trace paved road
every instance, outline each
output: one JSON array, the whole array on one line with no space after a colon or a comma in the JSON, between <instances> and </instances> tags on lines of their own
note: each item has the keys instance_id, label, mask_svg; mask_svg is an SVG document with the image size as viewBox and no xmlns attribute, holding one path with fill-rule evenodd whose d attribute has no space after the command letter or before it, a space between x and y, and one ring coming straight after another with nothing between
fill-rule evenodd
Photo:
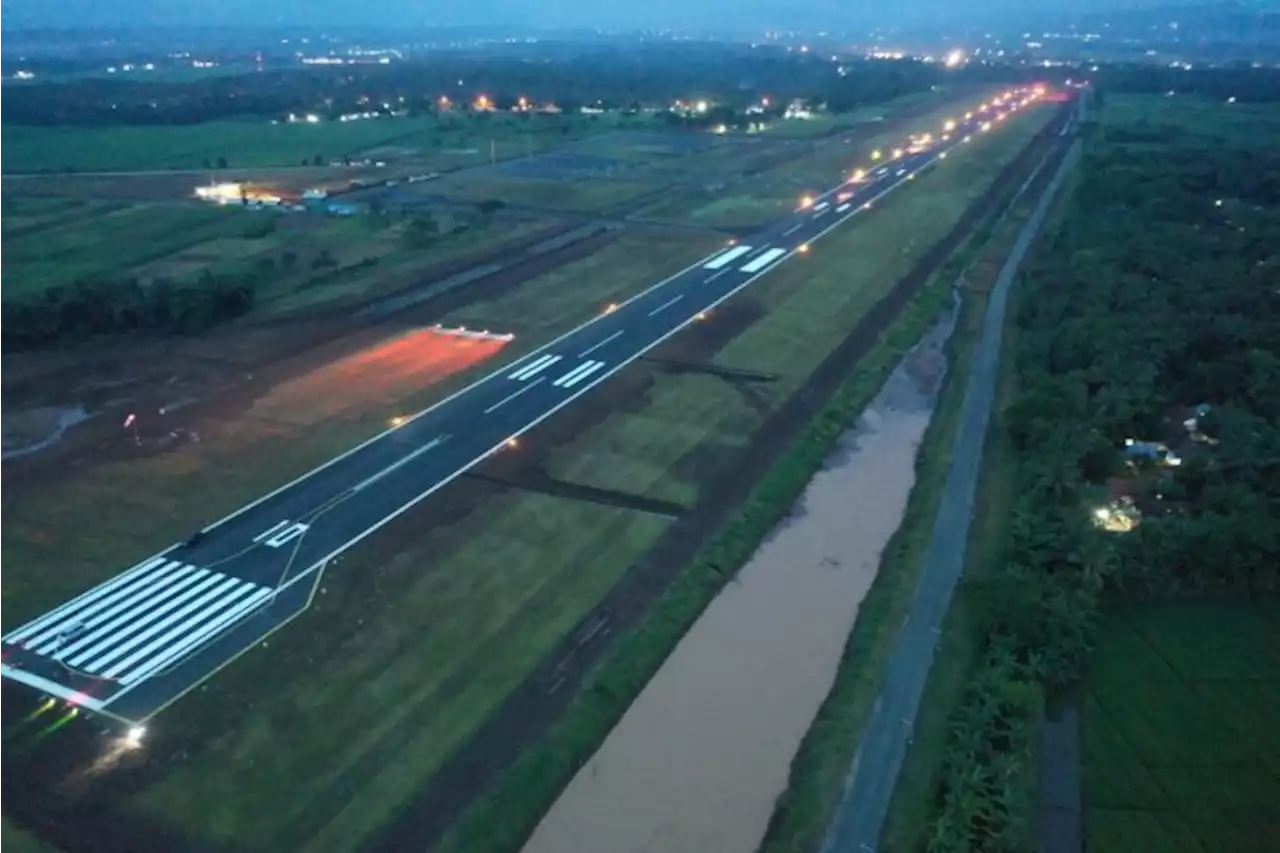
<instances>
[{"instance_id":1,"label":"paved road","mask_svg":"<svg viewBox=\"0 0 1280 853\"><path fill-rule=\"evenodd\" d=\"M991 296L950 459L951 463L917 591L889 660L879 694L855 755L840 803L824 840L823 853L874 853L879 842L882 826L914 725L941 626L964 565L968 535L991 409L994 402L1008 293L1014 273L1043 222L1049 205L1074 160L1066 157L1050 181L999 274Z\"/></svg>"},{"instance_id":2,"label":"paved road","mask_svg":"<svg viewBox=\"0 0 1280 853\"><path fill-rule=\"evenodd\" d=\"M327 563L517 437L600 385L618 371L846 221L980 130L989 113L976 115L933 147L877 167L860 182L839 185L750 239L725 248L419 414L205 529L192 541L176 545L3 637L0 675L128 723L143 722L306 609Z\"/></svg>"}]
</instances>

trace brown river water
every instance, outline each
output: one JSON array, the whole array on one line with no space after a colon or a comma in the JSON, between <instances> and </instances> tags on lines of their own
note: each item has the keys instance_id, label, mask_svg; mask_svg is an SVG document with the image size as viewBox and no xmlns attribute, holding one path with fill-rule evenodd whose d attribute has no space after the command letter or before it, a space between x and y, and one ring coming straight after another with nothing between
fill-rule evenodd
<instances>
[{"instance_id":1,"label":"brown river water","mask_svg":"<svg viewBox=\"0 0 1280 853\"><path fill-rule=\"evenodd\" d=\"M933 412L936 392L947 365L942 349L955 321L949 314L909 353L812 482L788 519L777 527L735 579L709 606L596 752L571 781L525 845L524 853L753 853L762 840L776 800L785 788L791 760L832 684L849 633L878 568L882 552L900 523L914 481L916 452Z\"/></svg>"}]
</instances>

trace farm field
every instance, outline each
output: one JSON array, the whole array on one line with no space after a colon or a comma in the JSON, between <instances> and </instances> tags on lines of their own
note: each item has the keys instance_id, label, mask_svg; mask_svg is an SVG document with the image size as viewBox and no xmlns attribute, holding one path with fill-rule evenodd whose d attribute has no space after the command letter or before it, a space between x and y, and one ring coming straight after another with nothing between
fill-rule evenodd
<instances>
[{"instance_id":1,"label":"farm field","mask_svg":"<svg viewBox=\"0 0 1280 853\"><path fill-rule=\"evenodd\" d=\"M323 164L347 157L382 158L389 163L409 160L429 168L443 169L488 161L492 145L500 156L512 156L542 150L612 129L624 119L610 116L531 116L525 121L516 116L446 114L439 117L397 117L345 122L325 121L314 124L304 122L222 121L194 125L161 127L59 128L12 127L4 129L5 173L125 171L180 169L236 169L312 165L318 156Z\"/></svg>"},{"instance_id":2,"label":"farm field","mask_svg":"<svg viewBox=\"0 0 1280 853\"><path fill-rule=\"evenodd\" d=\"M712 353L698 353L722 368L756 371L773 377L772 381L734 384L706 375L669 376L655 370L645 405L624 407L554 454L549 467L552 475L589 486L636 493L653 498L690 504L711 472L749 439L767 415L803 386L813 371L867 313L916 264L925 251L947 235L970 206L1040 130L1053 112L1042 108L1019 116L1002 133L979 139L892 196L866 219L814 243L810 255L780 266L739 298L751 307L731 304L711 314L702 328L718 339Z\"/></svg>"},{"instance_id":3,"label":"farm field","mask_svg":"<svg viewBox=\"0 0 1280 853\"><path fill-rule=\"evenodd\" d=\"M5 201L5 301L32 297L49 288L69 285L82 278L191 281L203 274L245 276L255 279L255 305L262 316L276 316L324 304L371 298L388 289L413 283L422 272L472 254L483 254L557 225L553 219L524 219L508 223L485 217L464 221L454 214L434 214L439 236L427 247L406 241L407 219L340 218L211 207L199 204L111 202L19 197Z\"/></svg>"},{"instance_id":4,"label":"farm field","mask_svg":"<svg viewBox=\"0 0 1280 853\"><path fill-rule=\"evenodd\" d=\"M1280 600L1171 602L1128 607L1107 614L1087 682L1083 713L1085 825L1088 848L1097 853L1145 853L1149 851L1185 851L1189 853L1262 853L1280 848L1280 826L1274 806L1280 799L1280 738L1271 724L1280 698Z\"/></svg>"}]
</instances>

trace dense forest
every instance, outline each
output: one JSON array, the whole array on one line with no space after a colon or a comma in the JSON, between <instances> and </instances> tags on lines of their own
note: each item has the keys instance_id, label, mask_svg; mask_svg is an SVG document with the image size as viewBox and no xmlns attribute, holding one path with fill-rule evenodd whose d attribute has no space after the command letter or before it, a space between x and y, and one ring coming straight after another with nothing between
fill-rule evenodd
<instances>
[{"instance_id":1,"label":"dense forest","mask_svg":"<svg viewBox=\"0 0 1280 853\"><path fill-rule=\"evenodd\" d=\"M681 50L592 51L538 62L505 55L449 55L427 62L267 71L184 82L161 83L87 78L63 82L7 88L0 109L5 124L54 126L190 124L219 119L282 116L294 110L329 116L373 109L425 114L436 111L439 97L462 92L489 92L500 107L523 95L538 101L552 100L567 108L590 104L616 110L701 96L732 107L743 107L767 96L780 103L796 99L813 99L839 112L947 83L1013 82L1027 77L1018 68L977 65L961 71L913 60L854 60L835 62L829 57L726 45L693 45Z\"/></svg>"},{"instance_id":2,"label":"dense forest","mask_svg":"<svg viewBox=\"0 0 1280 853\"><path fill-rule=\"evenodd\" d=\"M1021 276L1014 353L1017 393L1002 417L1018 459L1016 496L1001 555L972 593L981 604L981 663L952 721L950 741L941 771L929 851L1009 851L1035 849L1030 836L1035 743L1045 695L1076 681L1087 666L1100 609L1110 603L1176 595L1235 594L1275 591L1280 582L1280 334L1280 153L1261 111L1235 120L1220 101L1194 113L1168 99L1125 97L1103 90L1099 122L1088 125L1078 181L1057 226ZM1105 532L1092 518L1110 502L1141 522L1128 532ZM1180 464L1125 456L1128 438L1165 444Z\"/></svg>"}]
</instances>

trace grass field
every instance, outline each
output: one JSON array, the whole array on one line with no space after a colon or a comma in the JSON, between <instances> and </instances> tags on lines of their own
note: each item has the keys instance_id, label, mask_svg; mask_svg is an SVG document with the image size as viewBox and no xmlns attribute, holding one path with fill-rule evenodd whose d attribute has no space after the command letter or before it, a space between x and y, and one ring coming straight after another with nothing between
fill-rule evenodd
<instances>
[{"instance_id":1,"label":"grass field","mask_svg":"<svg viewBox=\"0 0 1280 853\"><path fill-rule=\"evenodd\" d=\"M166 766L127 805L128 810L174 822L200 839L249 838L262 850L346 850L395 813L670 523L652 516L549 497L487 490L469 515L425 534L421 511L339 561L327 576L316 608L270 640L270 651L250 653L219 676L215 687L176 704L155 723L157 756L165 756L165 743L180 744L189 757ZM6 506L4 623L17 623L385 427L388 418L420 408L508 358L587 318L610 300L621 300L712 249L706 237L636 232L596 255L555 270L479 307L523 324L519 342L482 364L445 356L397 374L395 359L356 376L340 363L254 398L251 408L201 424L202 441L151 458L101 465ZM447 498L428 514L454 505Z\"/></svg>"},{"instance_id":2,"label":"grass field","mask_svg":"<svg viewBox=\"0 0 1280 853\"><path fill-rule=\"evenodd\" d=\"M508 204L567 211L591 211L623 203L655 190L656 186L643 183L600 180L546 180L496 177L488 179L463 174L456 176L447 176L424 186L424 191L477 202L492 199L500 199Z\"/></svg>"},{"instance_id":3,"label":"grass field","mask_svg":"<svg viewBox=\"0 0 1280 853\"><path fill-rule=\"evenodd\" d=\"M447 528L414 537L393 555L359 552L345 558L325 580L326 592L316 608L271 641L271 651L245 657L219 681L216 699L193 698L175 707L157 727L161 732L189 728L207 741L198 754L138 795L132 807L177 823L199 838L235 838L240 849L347 851L389 819L562 636L566 634L665 527L666 521L613 509L541 496L502 494ZM226 707L238 707L241 697L252 700L254 712L225 725Z\"/></svg>"},{"instance_id":4,"label":"grass field","mask_svg":"<svg viewBox=\"0 0 1280 853\"><path fill-rule=\"evenodd\" d=\"M1164 850L1191 853L1258 853L1280 849L1280 736L1272 723L1280 700L1280 600L1157 603L1130 607L1107 614L1088 681L1083 716L1087 848L1096 853L1145 853Z\"/></svg>"},{"instance_id":5,"label":"grass field","mask_svg":"<svg viewBox=\"0 0 1280 853\"><path fill-rule=\"evenodd\" d=\"M55 849L21 830L7 819L0 819L0 842L3 846L4 853L55 853Z\"/></svg>"},{"instance_id":6,"label":"grass field","mask_svg":"<svg viewBox=\"0 0 1280 853\"><path fill-rule=\"evenodd\" d=\"M392 289L417 283L428 270L470 256L479 256L558 224L552 219L480 220L458 230L459 222L445 213L435 216L441 234L428 248L411 247L403 237L406 220L391 218L339 218L215 208L196 204L93 202L65 199L23 197L6 199L4 215L6 299L19 298L84 278L119 278L193 280L203 273L255 276L257 316L280 316L303 309L368 299ZM322 253L332 262L321 266Z\"/></svg>"},{"instance_id":7,"label":"grass field","mask_svg":"<svg viewBox=\"0 0 1280 853\"><path fill-rule=\"evenodd\" d=\"M638 230L624 231L610 247L525 282L515 290L498 298L478 301L447 316L444 322L518 331L520 342L544 341L597 315L611 303L620 302L705 256L724 244L723 240L707 235Z\"/></svg>"},{"instance_id":8,"label":"grass field","mask_svg":"<svg viewBox=\"0 0 1280 853\"><path fill-rule=\"evenodd\" d=\"M741 298L757 304L761 316L713 357L717 365L776 374L778 380L752 386L750 398L718 378L685 376L676 378L659 375L643 407L616 412L558 452L551 465L552 474L582 484L682 502L695 498L699 482L747 441L767 415L801 387L813 371L875 303L913 267L924 251L942 239L1050 117L1050 109L1031 111L1011 120L1001 133L976 140L909 187L904 187L856 222L815 243L809 256L788 262L751 287ZM707 323L718 322L714 312Z\"/></svg>"},{"instance_id":9,"label":"grass field","mask_svg":"<svg viewBox=\"0 0 1280 853\"><path fill-rule=\"evenodd\" d=\"M60 128L8 127L3 131L5 173L52 171L115 171L206 168L223 158L231 169L309 164L318 156L325 162L348 156L368 155L393 160L411 159L439 169L488 161L492 142L504 157L531 153L642 120L608 116L548 116L480 115L446 114L440 117L390 118L344 122L299 123L255 121L223 121L192 125L156 127Z\"/></svg>"}]
</instances>

